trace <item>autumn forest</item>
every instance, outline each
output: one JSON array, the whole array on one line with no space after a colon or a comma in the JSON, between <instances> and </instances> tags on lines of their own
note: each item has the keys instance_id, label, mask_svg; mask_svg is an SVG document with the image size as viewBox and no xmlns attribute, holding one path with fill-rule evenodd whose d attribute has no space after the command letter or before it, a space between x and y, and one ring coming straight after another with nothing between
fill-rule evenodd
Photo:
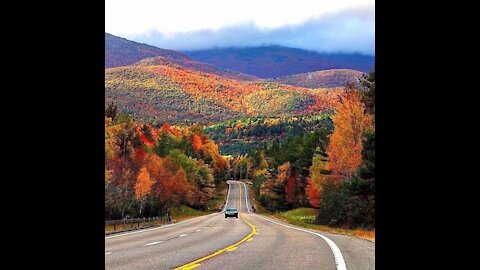
<instances>
[{"instance_id":1,"label":"autumn forest","mask_svg":"<svg viewBox=\"0 0 480 270\"><path fill-rule=\"evenodd\" d=\"M130 59L128 63L116 64L120 58L111 60L105 70L105 220L122 219L126 217L151 217L163 215L173 207L186 206L204 212L218 211L218 205L210 203L225 189L225 181L229 179L243 180L251 183L258 210L273 213L299 208L312 208L319 211L314 223L335 227L375 229L375 69L368 74L356 71L341 71L344 82L340 87L333 71L306 82L307 75L299 75L291 79L281 78L265 80L237 72L219 69L193 61L185 55L177 55L171 51L158 51L146 47L143 59L136 54L122 59ZM106 57L116 53L106 51ZM321 81L325 76L329 81Z\"/></svg>"}]
</instances>

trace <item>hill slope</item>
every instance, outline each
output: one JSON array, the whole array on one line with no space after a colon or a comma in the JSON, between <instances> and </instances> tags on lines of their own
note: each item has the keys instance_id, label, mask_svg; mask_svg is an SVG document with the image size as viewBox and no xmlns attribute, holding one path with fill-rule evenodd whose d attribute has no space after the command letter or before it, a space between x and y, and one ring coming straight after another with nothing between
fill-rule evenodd
<instances>
[{"instance_id":1,"label":"hill slope","mask_svg":"<svg viewBox=\"0 0 480 270\"><path fill-rule=\"evenodd\" d=\"M149 63L174 64L191 69L214 74L230 78L241 80L257 80L255 76L244 74L234 71L222 69L209 64L199 62L192 59L186 55L177 51L162 49L152 46L135 42L106 33L105 34L105 68L108 68L131 65L136 63L139 61L144 61L144 64ZM146 60L148 58L152 58L154 59Z\"/></svg>"},{"instance_id":2,"label":"hill slope","mask_svg":"<svg viewBox=\"0 0 480 270\"><path fill-rule=\"evenodd\" d=\"M233 70L252 75L261 78L271 78L315 71L330 69L351 69L365 72L369 72L373 67L374 61L374 57L360 54L343 54L339 53L333 54L322 54L317 52L278 46L266 46L262 47L230 48L218 48L205 50L189 51L183 52L196 60L214 65L218 67Z\"/></svg>"},{"instance_id":3,"label":"hill slope","mask_svg":"<svg viewBox=\"0 0 480 270\"><path fill-rule=\"evenodd\" d=\"M367 75L364 73L359 71L347 69L333 69L329 70L325 70L307 73L304 73L270 79L268 80L271 81L286 84L303 87L310 88L323 88L342 87L349 83L357 84Z\"/></svg>"},{"instance_id":4,"label":"hill slope","mask_svg":"<svg viewBox=\"0 0 480 270\"><path fill-rule=\"evenodd\" d=\"M171 50L167 50L148 45L135 42L106 33L105 34L105 68L124 66L136 63L137 62L142 59L150 57L159 56L167 57L173 59L190 59L187 55Z\"/></svg>"},{"instance_id":5,"label":"hill slope","mask_svg":"<svg viewBox=\"0 0 480 270\"><path fill-rule=\"evenodd\" d=\"M105 91L106 103L113 101L119 105L120 109L130 112L134 117L148 121L152 121L176 123L214 123L238 117L253 116L290 116L317 113L329 110L332 90L313 90L270 82L256 81L240 81L206 73L190 70L176 65L168 64L161 65L154 61L150 63L140 63L136 65L105 69Z\"/></svg>"}]
</instances>

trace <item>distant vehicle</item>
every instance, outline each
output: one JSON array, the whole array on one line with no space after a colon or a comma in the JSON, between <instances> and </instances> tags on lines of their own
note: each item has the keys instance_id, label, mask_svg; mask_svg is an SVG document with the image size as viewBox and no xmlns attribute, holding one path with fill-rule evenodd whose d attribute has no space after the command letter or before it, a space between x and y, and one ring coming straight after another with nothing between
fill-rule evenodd
<instances>
[{"instance_id":1,"label":"distant vehicle","mask_svg":"<svg viewBox=\"0 0 480 270\"><path fill-rule=\"evenodd\" d=\"M225 218L230 217L234 217L238 218L238 210L235 208L227 208L225 212Z\"/></svg>"}]
</instances>

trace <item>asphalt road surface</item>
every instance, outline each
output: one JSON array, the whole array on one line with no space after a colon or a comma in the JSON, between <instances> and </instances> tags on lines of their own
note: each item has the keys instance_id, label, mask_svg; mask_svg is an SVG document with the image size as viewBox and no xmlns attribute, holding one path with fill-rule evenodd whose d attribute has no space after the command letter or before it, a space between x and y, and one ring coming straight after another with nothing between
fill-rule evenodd
<instances>
[{"instance_id":1,"label":"asphalt road surface","mask_svg":"<svg viewBox=\"0 0 480 270\"><path fill-rule=\"evenodd\" d=\"M225 218L223 213L216 213L165 226L113 235L105 236L105 269L245 269L296 269L347 269L351 270L360 269L375 269L375 244L369 241L347 236L322 233L287 224L253 213L248 192L248 186L241 182L229 181L229 188L226 207L234 207L240 210L240 218Z\"/></svg>"}]
</instances>

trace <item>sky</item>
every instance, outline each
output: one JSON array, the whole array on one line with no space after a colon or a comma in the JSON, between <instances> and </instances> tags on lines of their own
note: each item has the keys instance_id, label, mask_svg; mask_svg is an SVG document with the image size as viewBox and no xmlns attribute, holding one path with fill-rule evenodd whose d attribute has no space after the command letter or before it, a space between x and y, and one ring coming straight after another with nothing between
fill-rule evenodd
<instances>
[{"instance_id":1,"label":"sky","mask_svg":"<svg viewBox=\"0 0 480 270\"><path fill-rule=\"evenodd\" d=\"M271 45L277 45L326 52L362 53L375 56L375 0L295 0L291 1L271 0L179 0L105 0L105 31L117 36L167 49L186 50L208 49L215 47L237 47Z\"/></svg>"}]
</instances>

